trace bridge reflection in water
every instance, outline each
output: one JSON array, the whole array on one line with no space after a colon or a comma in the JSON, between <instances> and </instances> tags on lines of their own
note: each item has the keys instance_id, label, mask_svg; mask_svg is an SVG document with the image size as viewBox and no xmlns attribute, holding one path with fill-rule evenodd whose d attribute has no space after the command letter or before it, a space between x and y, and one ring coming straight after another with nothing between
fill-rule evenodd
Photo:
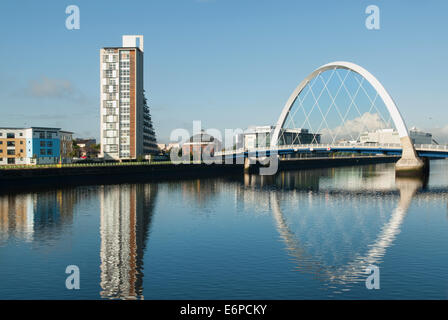
<instances>
[{"instance_id":1,"label":"bridge reflection in water","mask_svg":"<svg viewBox=\"0 0 448 320\"><path fill-rule=\"evenodd\" d=\"M387 249L393 245L410 206L413 198L425 201L441 200L448 201L448 188L427 189L428 177L412 178L396 177L393 171L381 170L372 173L367 167L354 167L345 169L326 169L308 170L297 172L282 172L275 176L261 176L245 174L244 179L245 193L257 192L257 196L261 195L260 188L265 190L265 202L273 216L278 233L285 245L287 252L295 262L296 270L312 274L323 281L330 283L345 285L366 280L366 268L371 265L380 265ZM375 238L364 249L365 253L359 252L354 255L353 259L337 266L325 262L325 255L319 254L315 256L308 250L310 246L306 238L302 242L301 237L292 230L293 223L282 213L282 204L287 203L296 197L297 192L302 195L297 202L296 213L302 220L307 218L303 211L311 207L313 202L317 202L323 198L330 203L329 198L336 199L353 206L354 202L363 202L368 201L381 207L383 202L392 200L395 206L387 220L379 210L377 219L382 219L383 224ZM352 221L357 226L362 219L357 218ZM290 195L285 197L285 190L290 191ZM304 206L304 200L308 200L308 204ZM244 194L245 199L252 198ZM338 212L332 213L337 218ZM365 213L359 212L359 217ZM347 234L342 234L343 239ZM339 252L331 252L337 255Z\"/></svg>"},{"instance_id":2,"label":"bridge reflection in water","mask_svg":"<svg viewBox=\"0 0 448 320\"><path fill-rule=\"evenodd\" d=\"M289 228L287 222L283 216L276 193L272 191L270 201L272 211L278 231L286 246L288 251L296 260L298 264L298 269L314 273L320 278L324 278L333 282L344 283L359 281L365 276L364 271L369 265L378 265L385 254L388 247L392 245L396 235L400 232L400 228L411 202L412 198L418 189L422 187L422 181L419 179L401 178L397 180L397 186L400 192L400 200L390 219L383 227L380 233L366 254L358 257L353 261L342 267L336 268L327 268L307 254L305 249L300 247L300 243L296 240L294 235Z\"/></svg>"}]
</instances>

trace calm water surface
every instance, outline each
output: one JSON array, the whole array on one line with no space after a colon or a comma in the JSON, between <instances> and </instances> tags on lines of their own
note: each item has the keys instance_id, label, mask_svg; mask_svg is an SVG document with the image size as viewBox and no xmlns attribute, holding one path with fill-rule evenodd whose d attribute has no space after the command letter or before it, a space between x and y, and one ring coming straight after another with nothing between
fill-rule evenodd
<instances>
[{"instance_id":1,"label":"calm water surface","mask_svg":"<svg viewBox=\"0 0 448 320\"><path fill-rule=\"evenodd\" d=\"M343 168L283 172L274 177L248 175L215 179L203 179L178 182L86 186L48 191L0 195L0 299L115 299L120 298L155 299L448 299L448 161L432 161L430 177L424 180L396 179L392 164ZM78 265L81 276L81 290L66 290L67 265ZM380 290L366 290L366 267L373 264L380 268Z\"/></svg>"}]
</instances>

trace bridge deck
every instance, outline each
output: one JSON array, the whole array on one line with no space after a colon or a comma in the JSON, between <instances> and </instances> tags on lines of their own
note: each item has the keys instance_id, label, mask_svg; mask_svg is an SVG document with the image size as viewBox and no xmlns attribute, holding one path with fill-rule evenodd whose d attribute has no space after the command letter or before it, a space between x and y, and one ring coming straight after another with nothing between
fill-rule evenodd
<instances>
[{"instance_id":1,"label":"bridge deck","mask_svg":"<svg viewBox=\"0 0 448 320\"><path fill-rule=\"evenodd\" d=\"M394 155L401 155L402 151L401 144L355 144L344 143L340 144L311 144L289 145L284 145L273 147L269 147L249 149L239 149L215 153L215 156L234 157L245 157L249 156L253 157L260 156L269 156L272 154L284 155L298 153L323 152L347 152L368 153L372 153ZM419 157L442 158L448 158L448 145L424 145L416 144L415 147Z\"/></svg>"}]
</instances>

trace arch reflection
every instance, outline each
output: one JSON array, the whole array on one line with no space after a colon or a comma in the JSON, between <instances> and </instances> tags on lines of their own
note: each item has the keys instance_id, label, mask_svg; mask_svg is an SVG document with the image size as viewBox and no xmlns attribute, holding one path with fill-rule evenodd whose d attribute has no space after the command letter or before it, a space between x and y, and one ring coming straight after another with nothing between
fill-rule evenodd
<instances>
[{"instance_id":1,"label":"arch reflection","mask_svg":"<svg viewBox=\"0 0 448 320\"><path fill-rule=\"evenodd\" d=\"M251 176L247 174L244 178L245 192L252 192L251 188L264 188L267 192L254 191L269 198L268 203L274 219L275 226L284 244L289 255L294 258L297 270L312 273L317 277L334 283L345 284L355 282L365 278L365 268L371 264L379 265L387 251L393 244L400 230L414 196L420 200L448 199L448 189L426 190L428 179L398 178L380 170L380 173L371 172L369 168L358 168L350 168L355 176L362 181L364 176L370 183L352 183L357 179L351 179L345 174L338 175L339 170L329 169L288 172L274 176ZM397 199L394 208L371 243L367 245L365 253L357 253L354 258L339 266L327 264L318 257L311 254L309 245L303 243L291 228L287 218L282 211L281 198L285 193L285 189L290 191L286 197L289 201L298 193L309 197L305 198L312 202L317 198L335 198L342 201L364 201L374 199L378 202L378 194L387 194L391 200ZM330 177L333 181L330 188L326 181ZM296 204L300 206L300 200ZM296 208L300 211L301 207Z\"/></svg>"}]
</instances>

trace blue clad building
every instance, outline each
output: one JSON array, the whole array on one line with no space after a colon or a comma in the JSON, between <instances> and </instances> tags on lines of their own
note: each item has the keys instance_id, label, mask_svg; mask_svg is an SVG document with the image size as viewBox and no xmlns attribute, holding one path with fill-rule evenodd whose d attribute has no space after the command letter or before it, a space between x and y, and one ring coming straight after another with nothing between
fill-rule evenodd
<instances>
[{"instance_id":1,"label":"blue clad building","mask_svg":"<svg viewBox=\"0 0 448 320\"><path fill-rule=\"evenodd\" d=\"M60 150L60 139L59 134L60 128L31 127L27 131L26 135L27 153L31 159L31 163L38 164L43 164L58 163L61 157Z\"/></svg>"}]
</instances>

